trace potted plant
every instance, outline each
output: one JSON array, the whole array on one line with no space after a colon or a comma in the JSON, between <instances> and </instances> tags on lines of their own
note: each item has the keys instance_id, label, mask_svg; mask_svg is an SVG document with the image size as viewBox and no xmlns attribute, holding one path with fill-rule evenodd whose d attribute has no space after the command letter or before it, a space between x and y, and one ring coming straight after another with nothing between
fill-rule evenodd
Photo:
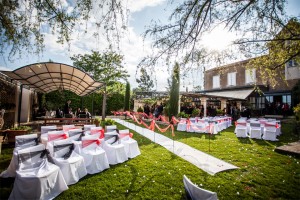
<instances>
[{"instance_id":1,"label":"potted plant","mask_svg":"<svg viewBox=\"0 0 300 200\"><path fill-rule=\"evenodd\" d=\"M101 121L100 117L96 117L95 116L94 123L98 128Z\"/></svg>"},{"instance_id":2,"label":"potted plant","mask_svg":"<svg viewBox=\"0 0 300 200\"><path fill-rule=\"evenodd\" d=\"M114 125L115 123L115 121L111 119L107 118L109 119L101 120L101 125L104 129L106 127L104 126Z\"/></svg>"},{"instance_id":3,"label":"potted plant","mask_svg":"<svg viewBox=\"0 0 300 200\"><path fill-rule=\"evenodd\" d=\"M6 135L8 139L8 142L11 143L15 143L15 136L23 135L28 134L32 131L32 128L28 126L20 126L18 127L14 127L10 129L5 130Z\"/></svg>"}]
</instances>

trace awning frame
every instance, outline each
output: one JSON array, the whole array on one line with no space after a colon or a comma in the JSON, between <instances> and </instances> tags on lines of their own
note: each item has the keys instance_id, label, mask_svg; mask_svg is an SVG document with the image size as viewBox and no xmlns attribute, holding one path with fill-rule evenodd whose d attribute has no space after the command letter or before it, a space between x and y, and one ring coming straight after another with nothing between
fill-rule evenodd
<instances>
[{"instance_id":1,"label":"awning frame","mask_svg":"<svg viewBox=\"0 0 300 200\"><path fill-rule=\"evenodd\" d=\"M85 96L91 93L104 86L105 86L105 83L96 81L87 73L79 69L69 65L61 63L51 62L43 62L41 63L36 63L32 64L16 69L13 71L0 71L3 74L11 79L19 82L23 85L27 85L27 86L43 93L48 93L57 90L68 90L73 92L80 96Z\"/></svg>"}]
</instances>

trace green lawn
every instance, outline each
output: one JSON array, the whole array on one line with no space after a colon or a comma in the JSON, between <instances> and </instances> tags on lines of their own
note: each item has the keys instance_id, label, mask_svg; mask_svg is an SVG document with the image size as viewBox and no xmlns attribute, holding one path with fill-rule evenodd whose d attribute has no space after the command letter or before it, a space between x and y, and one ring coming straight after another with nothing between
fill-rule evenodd
<instances>
[{"instance_id":1,"label":"green lawn","mask_svg":"<svg viewBox=\"0 0 300 200\"><path fill-rule=\"evenodd\" d=\"M183 199L185 195L182 179L184 174L192 180L196 184L206 189L217 192L219 199L300 199L300 159L292 156L280 154L274 151L275 147L291 142L299 140L299 135L293 135L291 124L283 124L282 131L279 142L272 142L260 140L244 139L237 139L233 132L234 127L229 128L216 135L214 135L209 139L208 135L182 132L175 132L175 140L185 143L193 147L239 167L239 169L222 172L212 176L193 165L170 152L133 131L134 137L138 142L141 151L141 155L124 163L113 166L109 169L96 175L89 175L80 180L77 184L70 186L68 190L61 194L57 199ZM0 199L7 199L13 185L13 179L0 179ZM12 149L3 149L0 159L0 171L3 171L8 165L11 157ZM122 125L118 125L118 129L126 129ZM171 132L164 135L171 137Z\"/></svg>"}]
</instances>

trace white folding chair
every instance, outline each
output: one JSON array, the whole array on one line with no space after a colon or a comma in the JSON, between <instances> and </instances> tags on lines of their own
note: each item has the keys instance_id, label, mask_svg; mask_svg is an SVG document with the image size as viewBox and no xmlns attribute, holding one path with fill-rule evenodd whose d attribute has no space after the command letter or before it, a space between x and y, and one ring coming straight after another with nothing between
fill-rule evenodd
<instances>
[{"instance_id":1,"label":"white folding chair","mask_svg":"<svg viewBox=\"0 0 300 200\"><path fill-rule=\"evenodd\" d=\"M16 136L15 139L15 147L14 149L12 158L9 165L7 169L0 174L0 177L5 178L10 177L14 177L16 176L16 172L18 165L18 151L22 149L38 145L39 143L39 139L37 134L27 134L29 135L24 135Z\"/></svg>"},{"instance_id":2,"label":"white folding chair","mask_svg":"<svg viewBox=\"0 0 300 200\"><path fill-rule=\"evenodd\" d=\"M49 131L53 131L57 130L57 126L55 125L51 126L41 126L41 133L42 135L49 132Z\"/></svg>"},{"instance_id":3,"label":"white folding chair","mask_svg":"<svg viewBox=\"0 0 300 200\"><path fill-rule=\"evenodd\" d=\"M82 147L81 156L83 156L86 169L88 174L93 174L98 173L104 170L109 168L109 163L107 157L106 152L100 147L101 141L99 138L101 134L95 134L93 135L89 135L82 137Z\"/></svg>"},{"instance_id":4,"label":"white folding chair","mask_svg":"<svg viewBox=\"0 0 300 200\"><path fill-rule=\"evenodd\" d=\"M105 126L105 132L111 132L117 130L117 126L115 125L111 125L109 126Z\"/></svg>"},{"instance_id":5,"label":"white folding chair","mask_svg":"<svg viewBox=\"0 0 300 200\"><path fill-rule=\"evenodd\" d=\"M276 122L266 122L264 125L264 130L262 139L272 141L278 141L277 136L277 126Z\"/></svg>"},{"instance_id":6,"label":"white folding chair","mask_svg":"<svg viewBox=\"0 0 300 200\"><path fill-rule=\"evenodd\" d=\"M194 184L184 175L183 180L185 191L186 191L186 195L187 199L198 200L217 200L217 194L216 192L212 192L208 190L203 189Z\"/></svg>"},{"instance_id":7,"label":"white folding chair","mask_svg":"<svg viewBox=\"0 0 300 200\"><path fill-rule=\"evenodd\" d=\"M73 150L79 154L81 154L81 147L82 143L81 140L84 135L85 137L85 134L82 129L72 129L68 131L68 139L72 141L73 141L75 149Z\"/></svg>"},{"instance_id":8,"label":"white folding chair","mask_svg":"<svg viewBox=\"0 0 300 200\"><path fill-rule=\"evenodd\" d=\"M126 153L128 157L129 158L133 158L141 154L139 149L138 144L136 140L132 139L133 134L129 132L129 129L124 129L126 130L119 130L119 137L120 139L122 144L124 144Z\"/></svg>"},{"instance_id":9,"label":"white folding chair","mask_svg":"<svg viewBox=\"0 0 300 200\"><path fill-rule=\"evenodd\" d=\"M101 145L102 145L102 147L106 152L109 164L113 165L115 164L122 163L128 160L128 157L125 150L125 146L120 142L118 134L115 130L114 132L105 133L105 137L104 140Z\"/></svg>"},{"instance_id":10,"label":"white folding chair","mask_svg":"<svg viewBox=\"0 0 300 200\"><path fill-rule=\"evenodd\" d=\"M74 146L73 142L68 139L66 140L62 140L54 141L53 144L53 159L55 163L55 164L59 166L62 172L67 185L75 184L76 183L83 177L87 174L87 173L84 162L84 158L78 154L74 151Z\"/></svg>"},{"instance_id":11,"label":"white folding chair","mask_svg":"<svg viewBox=\"0 0 300 200\"><path fill-rule=\"evenodd\" d=\"M41 144L36 146L26 148L18 151L19 164L19 168L16 172L16 176L13 189L10 195L9 199L52 199L59 195L62 192L68 189L60 168L51 162L51 158L49 156L49 152L45 149L45 145Z\"/></svg>"},{"instance_id":12,"label":"white folding chair","mask_svg":"<svg viewBox=\"0 0 300 200\"><path fill-rule=\"evenodd\" d=\"M187 126L186 122L187 124L186 118L181 118L178 124L177 125L177 131L186 131L187 130Z\"/></svg>"},{"instance_id":13,"label":"white folding chair","mask_svg":"<svg viewBox=\"0 0 300 200\"><path fill-rule=\"evenodd\" d=\"M90 130L92 127L96 127L96 125L94 124L87 124L89 125L84 125L84 130L85 134L88 134L86 135L90 134Z\"/></svg>"},{"instance_id":14,"label":"white folding chair","mask_svg":"<svg viewBox=\"0 0 300 200\"><path fill-rule=\"evenodd\" d=\"M261 129L261 124L258 122L250 122L250 128L249 130L250 138L261 139L262 134Z\"/></svg>"},{"instance_id":15,"label":"white folding chair","mask_svg":"<svg viewBox=\"0 0 300 200\"><path fill-rule=\"evenodd\" d=\"M104 131L102 127L91 127L90 129L90 133L91 135L96 134L100 134L100 139L104 138Z\"/></svg>"},{"instance_id":16,"label":"white folding chair","mask_svg":"<svg viewBox=\"0 0 300 200\"><path fill-rule=\"evenodd\" d=\"M62 127L64 132L65 131L66 132L72 129L76 129L75 125L71 124L73 125L63 125Z\"/></svg>"},{"instance_id":17,"label":"white folding chair","mask_svg":"<svg viewBox=\"0 0 300 200\"><path fill-rule=\"evenodd\" d=\"M234 133L235 132L237 137L248 137L247 130L247 122L245 121L236 121L236 125L235 129Z\"/></svg>"}]
</instances>

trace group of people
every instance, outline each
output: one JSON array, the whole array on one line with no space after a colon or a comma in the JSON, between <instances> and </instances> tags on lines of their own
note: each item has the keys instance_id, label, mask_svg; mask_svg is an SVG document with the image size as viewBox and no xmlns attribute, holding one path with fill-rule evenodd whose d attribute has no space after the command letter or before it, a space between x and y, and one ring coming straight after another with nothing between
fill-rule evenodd
<instances>
[{"instance_id":1,"label":"group of people","mask_svg":"<svg viewBox=\"0 0 300 200\"><path fill-rule=\"evenodd\" d=\"M91 118L92 116L86 107L84 110L82 110L79 108L78 107L74 114L74 111L73 113L71 106L70 108L71 100L68 100L64 106L63 110L62 110L59 108L57 108L56 113L56 118L70 117L75 118L73 117L80 118Z\"/></svg>"},{"instance_id":2,"label":"group of people","mask_svg":"<svg viewBox=\"0 0 300 200\"><path fill-rule=\"evenodd\" d=\"M151 112L156 118L159 117L161 115L162 115L164 107L162 103L159 104L161 105L155 104L157 105L152 105L151 107L147 104L145 104L143 109L145 114L147 114L149 116Z\"/></svg>"}]
</instances>

